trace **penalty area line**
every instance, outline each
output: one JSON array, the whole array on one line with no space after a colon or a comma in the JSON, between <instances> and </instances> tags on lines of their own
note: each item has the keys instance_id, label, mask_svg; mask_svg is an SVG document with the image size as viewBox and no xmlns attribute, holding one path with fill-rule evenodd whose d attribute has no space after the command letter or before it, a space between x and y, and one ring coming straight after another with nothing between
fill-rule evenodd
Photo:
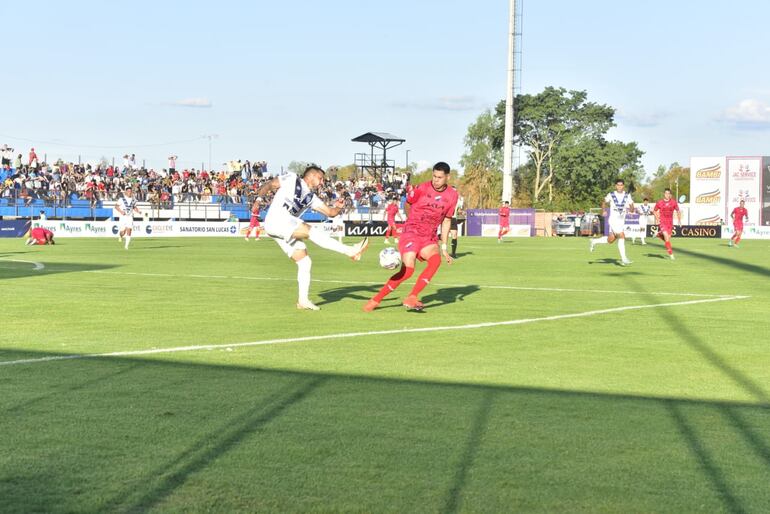
<instances>
[{"instance_id":1,"label":"penalty area line","mask_svg":"<svg viewBox=\"0 0 770 514\"><path fill-rule=\"evenodd\" d=\"M166 348L157 348L141 350L134 350L92 354L78 354L53 356L0 362L0 366L5 366L41 363L68 360L125 357L173 353L232 348L240 348L257 346L351 338L401 334L467 330L518 325L547 321L553 321L594 316L629 311L710 303L750 298L746 296L732 296L728 297L713 298L656 304L635 305L540 317L459 325L453 325L385 330L362 332L355 332L288 338L282 338L240 343L196 345Z\"/></svg>"},{"instance_id":2,"label":"penalty area line","mask_svg":"<svg viewBox=\"0 0 770 514\"><path fill-rule=\"evenodd\" d=\"M582 293L613 294L696 297L711 298L733 298L737 295L678 292L648 292L621 290L607 290L564 288L534 287L498 285L458 284L431 282L433 286L450 287L462 287L475 286L481 289L490 289L524 291ZM296 282L296 278L235 276L191 274L187 275L177 274L178 275L153 273L108 271L102 270L83 270L84 273L111 274L121 275L182 278L223 279L280 282ZM361 281L339 280L311 279L316 283L366 285L382 285L383 281Z\"/></svg>"}]
</instances>

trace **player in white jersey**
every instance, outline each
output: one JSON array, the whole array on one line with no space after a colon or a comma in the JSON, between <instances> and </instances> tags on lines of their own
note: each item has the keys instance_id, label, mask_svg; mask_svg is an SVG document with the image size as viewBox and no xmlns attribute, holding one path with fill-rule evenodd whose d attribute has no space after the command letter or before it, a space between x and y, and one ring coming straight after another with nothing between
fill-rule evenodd
<instances>
[{"instance_id":1,"label":"player in white jersey","mask_svg":"<svg viewBox=\"0 0 770 514\"><path fill-rule=\"evenodd\" d=\"M133 213L141 214L137 206L137 201L133 196L133 191L129 186L123 193L123 197L116 201L115 209L119 214L119 241L122 241L125 236L124 248L128 249L131 240L133 220Z\"/></svg>"},{"instance_id":2,"label":"player in white jersey","mask_svg":"<svg viewBox=\"0 0 770 514\"><path fill-rule=\"evenodd\" d=\"M632 263L626 256L625 247L625 217L627 212L633 212L633 202L629 193L623 190L625 185L623 179L617 179L615 185L615 191L609 193L603 200L602 207L606 212L609 211L609 225L610 231L609 236L605 236L590 240L590 251L594 251L596 244L602 244L606 243L611 244L617 239L619 252L621 257L621 265L625 266Z\"/></svg>"},{"instance_id":3,"label":"player in white jersey","mask_svg":"<svg viewBox=\"0 0 770 514\"><path fill-rule=\"evenodd\" d=\"M324 183L325 173L319 166L309 165L300 177L293 173L288 173L272 179L260 188L257 195L263 198L270 190L275 193L264 222L265 231L298 266L297 278L299 291L297 309L320 310L309 300L309 289L311 278L311 260L307 253L307 248L304 242L307 239L322 247L348 256L355 261L360 260L361 256L368 246L368 237L353 246L344 244L334 239L320 227L312 227L301 220L300 216L309 208L329 217L336 217L341 211L344 204L342 199L338 200L333 207L329 207L315 194L315 190Z\"/></svg>"},{"instance_id":4,"label":"player in white jersey","mask_svg":"<svg viewBox=\"0 0 770 514\"><path fill-rule=\"evenodd\" d=\"M641 205L636 206L636 212L639 216L640 237L642 245L646 245L646 232L649 219L649 216L653 214L653 206L649 204L649 199L645 197ZM636 238L636 234L632 238L632 244L635 244Z\"/></svg>"}]
</instances>

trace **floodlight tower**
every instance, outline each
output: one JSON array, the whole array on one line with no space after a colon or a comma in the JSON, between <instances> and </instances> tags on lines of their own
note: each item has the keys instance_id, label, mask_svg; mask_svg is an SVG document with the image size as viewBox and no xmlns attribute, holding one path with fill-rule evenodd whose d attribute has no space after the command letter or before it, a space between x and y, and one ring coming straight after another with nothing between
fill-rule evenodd
<instances>
[{"instance_id":1,"label":"floodlight tower","mask_svg":"<svg viewBox=\"0 0 770 514\"><path fill-rule=\"evenodd\" d=\"M514 193L512 175L514 164L514 121L515 117L514 106L514 99L521 71L519 64L521 55L519 39L521 35L521 7L516 4L524 0L509 0L508 68L505 120L504 146L503 183L502 200L510 202Z\"/></svg>"}]
</instances>

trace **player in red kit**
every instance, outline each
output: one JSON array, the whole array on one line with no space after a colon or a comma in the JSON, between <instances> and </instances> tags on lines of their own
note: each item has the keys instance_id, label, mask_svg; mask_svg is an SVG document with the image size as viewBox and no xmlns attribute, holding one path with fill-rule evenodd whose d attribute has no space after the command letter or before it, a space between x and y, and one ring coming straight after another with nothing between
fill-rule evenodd
<instances>
[{"instance_id":1,"label":"player in red kit","mask_svg":"<svg viewBox=\"0 0 770 514\"><path fill-rule=\"evenodd\" d=\"M439 162L433 166L432 180L409 190L407 196L407 218L399 242L399 250L402 260L402 265L399 271L391 277L381 289L363 308L366 313L375 309L383 298L412 276L417 258L428 263L409 294L401 303L409 310L423 310L423 304L418 300L418 295L428 284L439 268L442 255L450 265L452 260L447 251L447 243L451 220L458 198L457 191L448 185L450 166L444 162ZM437 228L441 226L441 254L439 252L437 237Z\"/></svg>"},{"instance_id":2,"label":"player in red kit","mask_svg":"<svg viewBox=\"0 0 770 514\"><path fill-rule=\"evenodd\" d=\"M508 201L505 201L502 207L500 207L498 212L499 218L499 222L498 243L502 242L502 237L509 232L510 228L509 227L510 209Z\"/></svg>"},{"instance_id":3,"label":"player in red kit","mask_svg":"<svg viewBox=\"0 0 770 514\"><path fill-rule=\"evenodd\" d=\"M745 208L745 201L741 199L739 206L733 209L731 216L733 220L734 230L735 231L728 244L731 247L739 248L738 244L739 244L743 230L744 219L748 222L748 212Z\"/></svg>"},{"instance_id":4,"label":"player in red kit","mask_svg":"<svg viewBox=\"0 0 770 514\"><path fill-rule=\"evenodd\" d=\"M54 235L51 231L41 227L37 227L32 229L27 240L25 244L28 245L44 245L49 244L54 245Z\"/></svg>"},{"instance_id":5,"label":"player in red kit","mask_svg":"<svg viewBox=\"0 0 770 514\"><path fill-rule=\"evenodd\" d=\"M658 237L663 240L667 251L671 259L675 260L671 243L671 239L673 228L673 213L676 212L678 220L678 224L681 224L681 213L676 199L672 198L672 194L670 189L664 189L664 198L656 203L653 212L656 218L656 222L659 226Z\"/></svg>"},{"instance_id":6,"label":"player in red kit","mask_svg":"<svg viewBox=\"0 0 770 514\"><path fill-rule=\"evenodd\" d=\"M385 244L390 244L389 238L392 236L397 244L398 242L396 220L396 215L402 223L403 222L403 218L399 212L398 199L397 197L391 197L385 210L387 217L387 222L388 226L385 235Z\"/></svg>"},{"instance_id":7,"label":"player in red kit","mask_svg":"<svg viewBox=\"0 0 770 514\"><path fill-rule=\"evenodd\" d=\"M261 203L259 198L256 198L253 203L250 210L250 224L246 232L245 240L248 241L250 235L252 231L256 229L255 236L255 241L260 239L261 226L260 228L259 214Z\"/></svg>"}]
</instances>

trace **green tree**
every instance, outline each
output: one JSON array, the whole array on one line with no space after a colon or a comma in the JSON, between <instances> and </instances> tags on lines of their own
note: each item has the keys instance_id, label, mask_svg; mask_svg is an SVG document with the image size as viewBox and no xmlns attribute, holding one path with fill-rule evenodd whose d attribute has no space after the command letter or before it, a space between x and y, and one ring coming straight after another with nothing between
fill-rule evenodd
<instances>
[{"instance_id":1,"label":"green tree","mask_svg":"<svg viewBox=\"0 0 770 514\"><path fill-rule=\"evenodd\" d=\"M503 121L489 110L485 110L469 128L465 138L466 151L462 156L460 162L464 169L464 174L459 186L460 192L465 198L465 205L483 208L496 206L502 194L502 179L501 172L503 156L503 139L501 135L501 126Z\"/></svg>"},{"instance_id":2,"label":"green tree","mask_svg":"<svg viewBox=\"0 0 770 514\"><path fill-rule=\"evenodd\" d=\"M682 167L679 163L674 162L667 169L664 165L659 166L656 172L653 176L650 181L643 185L641 189L641 193L652 200L662 198L664 189L669 188L676 197L683 195L689 198L690 194L690 167Z\"/></svg>"}]
</instances>

